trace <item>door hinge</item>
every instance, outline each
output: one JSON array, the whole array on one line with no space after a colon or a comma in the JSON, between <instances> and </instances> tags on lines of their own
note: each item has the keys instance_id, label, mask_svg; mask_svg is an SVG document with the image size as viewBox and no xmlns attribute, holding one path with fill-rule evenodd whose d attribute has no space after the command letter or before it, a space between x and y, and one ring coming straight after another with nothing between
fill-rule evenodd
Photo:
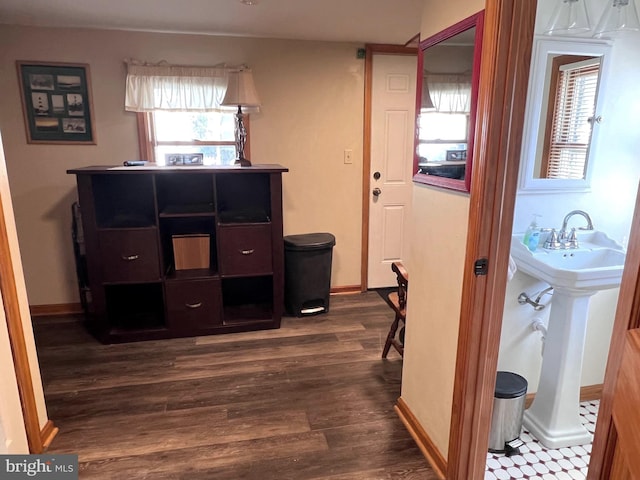
<instances>
[{"instance_id":1,"label":"door hinge","mask_svg":"<svg viewBox=\"0 0 640 480\"><path fill-rule=\"evenodd\" d=\"M476 260L474 264L474 274L477 276L483 275L487 275L488 271L488 259L486 258L483 258Z\"/></svg>"}]
</instances>

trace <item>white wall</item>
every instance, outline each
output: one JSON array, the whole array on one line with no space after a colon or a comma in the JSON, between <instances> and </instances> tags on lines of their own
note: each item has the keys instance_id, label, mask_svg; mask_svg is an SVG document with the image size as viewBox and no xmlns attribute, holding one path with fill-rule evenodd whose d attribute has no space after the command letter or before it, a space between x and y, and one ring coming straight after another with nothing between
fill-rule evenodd
<instances>
[{"instance_id":1,"label":"white wall","mask_svg":"<svg viewBox=\"0 0 640 480\"><path fill-rule=\"evenodd\" d=\"M559 228L565 215L571 210L581 209L590 213L596 229L606 232L615 240L626 246L640 177L640 137L637 126L640 120L640 98L637 94L637 80L640 76L640 32L634 32L615 39L612 46L610 67L604 101L599 105L598 112L604 120L597 128L597 142L593 157L592 190L587 193L575 193L535 194L520 192L517 197L513 232L524 232L534 212L542 215L538 222L540 226ZM530 330L529 325L535 316L547 323L549 309L537 313L528 305L522 306L517 303L518 294L524 291L530 294L540 291L547 286L524 274L518 272L507 285L506 297L498 368L522 374L529 382L529 393L537 390L541 360L540 334ZM582 381L583 386L602 383L619 289L598 292L591 300ZM537 34L545 26L555 4L555 0L539 0L536 27ZM597 21L602 10L609 2L587 0L587 5L594 25ZM571 221L580 223L580 217Z\"/></svg>"},{"instance_id":2,"label":"white wall","mask_svg":"<svg viewBox=\"0 0 640 480\"><path fill-rule=\"evenodd\" d=\"M406 344L403 365L402 398L442 455L447 458L460 311L461 296L469 210L469 195L422 185L414 184L413 191L411 243L407 265L411 280L407 315ZM425 0L421 37L426 38L463 19L483 9L485 2L461 0L442 2L434 0Z\"/></svg>"},{"instance_id":3,"label":"white wall","mask_svg":"<svg viewBox=\"0 0 640 480\"><path fill-rule=\"evenodd\" d=\"M29 298L32 306L79 302L71 239L71 203L77 198L74 177L65 173L67 169L93 165L114 165L139 156L135 113L124 112L125 58L156 62L162 60L175 64L214 65L222 62L250 64L262 103L261 113L252 116L250 126L251 158L254 163L280 163L291 170L283 176L284 234L329 231L337 238L333 261L332 286L360 285L362 156L364 93L364 60L356 58L357 44L175 34L5 26L0 24L0 89L3 93L0 123L5 139L5 148ZM90 66L97 145L31 145L26 142L15 60L86 63ZM344 149L353 150L353 164L345 165L342 158Z\"/></svg>"}]
</instances>

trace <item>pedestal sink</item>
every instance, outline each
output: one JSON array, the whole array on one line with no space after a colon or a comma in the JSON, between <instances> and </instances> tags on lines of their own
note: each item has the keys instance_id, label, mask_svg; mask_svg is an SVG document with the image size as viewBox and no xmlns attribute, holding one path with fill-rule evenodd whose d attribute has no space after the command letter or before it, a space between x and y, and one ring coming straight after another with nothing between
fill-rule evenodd
<instances>
[{"instance_id":1,"label":"pedestal sink","mask_svg":"<svg viewBox=\"0 0 640 480\"><path fill-rule=\"evenodd\" d=\"M511 253L519 270L554 287L539 384L532 406L524 413L524 426L542 443L549 448L559 448L584 444L592 442L592 436L581 424L579 413L580 383L590 297L601 290L618 287L621 280L625 257L622 247L601 232L592 231L579 233L579 249L547 250L541 247L531 253L522 243L522 234L512 236Z\"/></svg>"}]
</instances>

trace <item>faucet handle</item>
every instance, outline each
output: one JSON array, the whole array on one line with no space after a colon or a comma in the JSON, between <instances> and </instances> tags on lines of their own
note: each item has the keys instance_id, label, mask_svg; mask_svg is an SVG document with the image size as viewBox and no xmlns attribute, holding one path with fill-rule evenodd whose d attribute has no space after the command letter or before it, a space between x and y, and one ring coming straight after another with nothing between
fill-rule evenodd
<instances>
[{"instance_id":1,"label":"faucet handle","mask_svg":"<svg viewBox=\"0 0 640 480\"><path fill-rule=\"evenodd\" d=\"M554 227L552 230L544 244L543 248L550 249L554 250L562 248L562 244L558 238L558 235Z\"/></svg>"},{"instance_id":2,"label":"faucet handle","mask_svg":"<svg viewBox=\"0 0 640 480\"><path fill-rule=\"evenodd\" d=\"M578 248L579 246L576 230L576 228L572 228L570 234L568 238L567 243L568 248Z\"/></svg>"},{"instance_id":3,"label":"faucet handle","mask_svg":"<svg viewBox=\"0 0 640 480\"><path fill-rule=\"evenodd\" d=\"M561 228L561 229L558 235L558 240L562 242L563 241L567 240L567 232L565 228ZM573 230L575 230L574 228Z\"/></svg>"}]
</instances>

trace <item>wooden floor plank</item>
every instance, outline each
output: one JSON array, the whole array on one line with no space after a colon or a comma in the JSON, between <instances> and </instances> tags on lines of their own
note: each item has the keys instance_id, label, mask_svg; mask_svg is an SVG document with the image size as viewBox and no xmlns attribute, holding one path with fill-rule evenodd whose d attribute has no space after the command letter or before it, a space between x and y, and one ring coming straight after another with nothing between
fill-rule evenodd
<instances>
[{"instance_id":1,"label":"wooden floor plank","mask_svg":"<svg viewBox=\"0 0 640 480\"><path fill-rule=\"evenodd\" d=\"M80 479L120 479L313 480L373 480L377 479L428 480L436 478L392 408L401 392L402 358L392 353L386 361L380 358L382 345L393 317L390 310L376 292L332 297L330 313L309 317L285 317L279 330L110 345L99 344L87 333L78 317L36 319L34 326L49 416L61 429L48 451L55 453L78 453L80 461Z\"/></svg>"}]
</instances>

